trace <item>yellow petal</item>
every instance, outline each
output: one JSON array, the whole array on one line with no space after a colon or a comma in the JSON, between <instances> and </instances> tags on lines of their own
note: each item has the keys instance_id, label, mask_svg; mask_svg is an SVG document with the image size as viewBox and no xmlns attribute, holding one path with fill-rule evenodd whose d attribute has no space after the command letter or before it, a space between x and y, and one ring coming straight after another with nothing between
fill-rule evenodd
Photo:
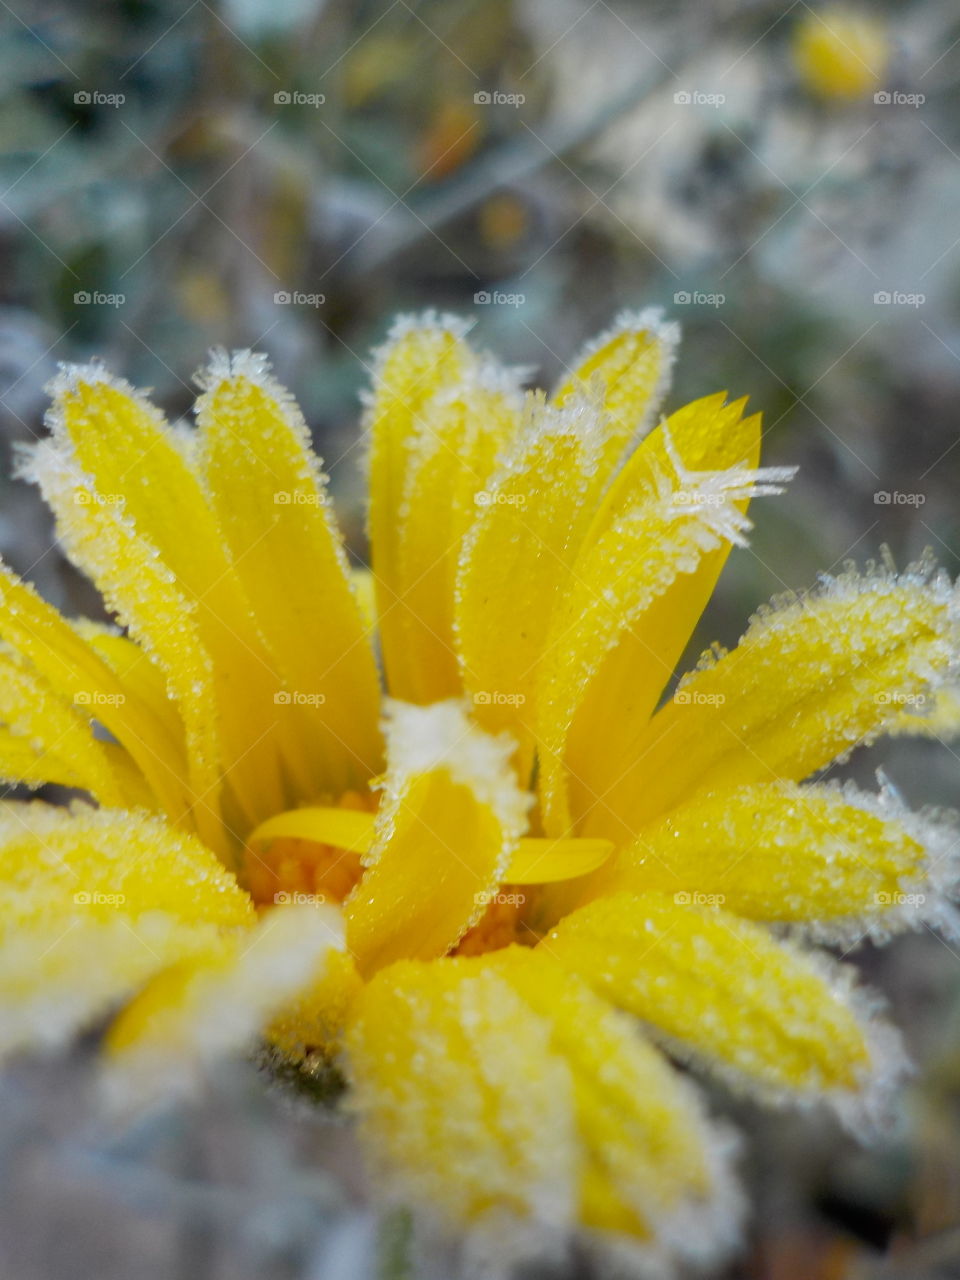
<instances>
[{"instance_id":1,"label":"yellow petal","mask_svg":"<svg viewBox=\"0 0 960 1280\"><path fill-rule=\"evenodd\" d=\"M338 913L329 907L293 906L269 910L254 929L222 937L216 944L157 976L111 1026L106 1045L110 1058L107 1083L115 1103L125 1106L149 1104L165 1094L188 1092L219 1059L250 1050L271 1022L317 980L331 951L343 945Z\"/></svg>"},{"instance_id":2,"label":"yellow petal","mask_svg":"<svg viewBox=\"0 0 960 1280\"><path fill-rule=\"evenodd\" d=\"M551 398L560 406L588 390L597 379L603 387L603 404L609 420L605 465L610 470L620 461L628 448L649 426L669 386L671 371L679 338L679 326L673 322L664 322L660 309L651 308L637 314L623 311L610 329L588 344L575 363L569 375Z\"/></svg>"},{"instance_id":3,"label":"yellow petal","mask_svg":"<svg viewBox=\"0 0 960 1280\"><path fill-rule=\"evenodd\" d=\"M622 770L629 745L643 727L714 584L730 545L745 542L747 502L756 494L778 493L793 469L753 469L742 460L757 453L760 417L741 418L742 402L724 408L721 395L690 405L652 433L632 456L605 497L575 561L569 588L555 614L542 667L536 706L540 724L541 794L546 830L562 835L584 817Z\"/></svg>"},{"instance_id":4,"label":"yellow petal","mask_svg":"<svg viewBox=\"0 0 960 1280\"><path fill-rule=\"evenodd\" d=\"M78 908L74 913L39 920L8 932L0 942L0 1054L22 1049L57 1047L108 1013L120 1001L128 997L156 973L209 943L214 931L210 926L187 925L160 912L151 912L137 920L118 913L98 917Z\"/></svg>"},{"instance_id":5,"label":"yellow petal","mask_svg":"<svg viewBox=\"0 0 960 1280\"><path fill-rule=\"evenodd\" d=\"M326 490L326 480L311 449L309 431L291 396L270 377L264 358L238 352L232 358L218 354L201 376L205 392L198 402L198 462L242 582L269 647L289 683L286 699L279 695L271 713L301 723L309 746L306 776L298 776L299 799L317 799L365 784L379 768L378 679L368 631L350 584L348 568Z\"/></svg>"},{"instance_id":6,"label":"yellow petal","mask_svg":"<svg viewBox=\"0 0 960 1280\"><path fill-rule=\"evenodd\" d=\"M358 999L346 1037L346 1068L352 1088L347 1103L358 1114L369 1160L386 1194L402 1203L426 1207L449 1230L493 1228L504 1247L503 1232L529 1223L563 1229L570 1224L575 1206L578 1165L570 1072L550 1047L550 1026L527 1007L503 977L459 960L427 963L403 962L384 969L369 982Z\"/></svg>"},{"instance_id":7,"label":"yellow petal","mask_svg":"<svg viewBox=\"0 0 960 1280\"><path fill-rule=\"evenodd\" d=\"M33 789L50 783L72 788L84 789L83 773L77 773L67 761L48 749L39 750L26 738L15 734L5 728L0 730L0 779L5 786L21 785Z\"/></svg>"},{"instance_id":8,"label":"yellow petal","mask_svg":"<svg viewBox=\"0 0 960 1280\"><path fill-rule=\"evenodd\" d=\"M377 838L363 877L345 906L349 947L364 975L401 958L431 959L448 951L479 918L493 890L501 881L526 821L528 798L518 789L509 761L514 745L509 739L489 736L470 723L459 703L451 701L423 708L393 703L386 727L389 766L377 822Z\"/></svg>"},{"instance_id":9,"label":"yellow petal","mask_svg":"<svg viewBox=\"0 0 960 1280\"><path fill-rule=\"evenodd\" d=\"M166 684L162 671L142 648L134 641L120 634L115 627L78 618L73 627L116 676L124 693L124 699L132 697L160 723L171 742L177 743L183 755L183 726L174 703L168 698Z\"/></svg>"},{"instance_id":10,"label":"yellow petal","mask_svg":"<svg viewBox=\"0 0 960 1280\"><path fill-rule=\"evenodd\" d=\"M273 1047L289 1060L299 1062L317 1052L330 1057L339 1050L343 1033L363 984L352 958L341 950L331 949L320 972L303 991L281 1009L265 1030L265 1036Z\"/></svg>"},{"instance_id":11,"label":"yellow petal","mask_svg":"<svg viewBox=\"0 0 960 1280\"><path fill-rule=\"evenodd\" d=\"M96 365L66 369L54 383L55 404L50 419L55 439L74 456L81 470L91 477L100 500L119 504L140 535L175 576L177 586L194 608L193 619L201 641L211 658L224 768L243 810L255 817L274 812L284 804L272 696L280 686L256 632L253 616L228 555L223 536L200 483L162 414L146 399Z\"/></svg>"},{"instance_id":12,"label":"yellow petal","mask_svg":"<svg viewBox=\"0 0 960 1280\"><path fill-rule=\"evenodd\" d=\"M170 571L158 561L155 549L138 535L118 504L105 501L69 455L49 441L33 447L22 469L26 477L36 482L56 517L58 534L72 561L96 583L108 606L166 672L169 692L179 707L185 729L192 817L205 840L227 857L230 848L220 822L220 759L211 661L193 621L191 604L174 583Z\"/></svg>"},{"instance_id":13,"label":"yellow petal","mask_svg":"<svg viewBox=\"0 0 960 1280\"><path fill-rule=\"evenodd\" d=\"M455 386L477 361L464 340L467 326L456 319L429 312L419 317L400 317L378 352L365 426L370 438L368 528L382 644L389 687L395 693L411 683L402 641L406 611L394 607L405 592L400 556L400 533L404 523L404 503L410 461L424 431L426 407L436 395Z\"/></svg>"},{"instance_id":14,"label":"yellow petal","mask_svg":"<svg viewBox=\"0 0 960 1280\"><path fill-rule=\"evenodd\" d=\"M461 381L436 393L419 411L416 427L407 448L400 524L394 533L400 544L393 600L383 615L384 659L392 696L425 704L463 693L454 637L454 600L457 566L463 538L488 496L485 489L498 456L518 429L522 397L513 372L478 363Z\"/></svg>"},{"instance_id":15,"label":"yellow petal","mask_svg":"<svg viewBox=\"0 0 960 1280\"><path fill-rule=\"evenodd\" d=\"M79 711L59 697L26 665L0 652L0 721L36 750L49 756L53 772L68 773L74 780L73 785L80 787L106 805L122 805L127 798L104 749L94 737L91 724ZM85 691L78 691L79 708L86 711Z\"/></svg>"},{"instance_id":16,"label":"yellow petal","mask_svg":"<svg viewBox=\"0 0 960 1280\"><path fill-rule=\"evenodd\" d=\"M81 910L90 917L135 916L158 910L185 922L226 927L249 925L255 919L251 901L212 852L196 839L149 815L93 808L78 802L69 809L37 803L6 803L0 806L0 888L9 925L39 917L62 918Z\"/></svg>"},{"instance_id":17,"label":"yellow petal","mask_svg":"<svg viewBox=\"0 0 960 1280\"><path fill-rule=\"evenodd\" d=\"M463 544L456 588L456 629L465 685L480 724L490 731L509 729L522 745L517 767L525 778L532 755L536 674L558 592L565 586L573 559L606 475L602 468L607 431L600 403L577 397L558 409L531 396L518 438L487 486L486 499Z\"/></svg>"},{"instance_id":18,"label":"yellow petal","mask_svg":"<svg viewBox=\"0 0 960 1280\"><path fill-rule=\"evenodd\" d=\"M577 1133L584 1156L580 1196L580 1218L586 1227L604 1227L613 1217L618 1229L666 1244L686 1255L714 1256L718 1244L733 1237L737 1227L736 1196L721 1139L713 1132L697 1093L642 1036L637 1027L544 951L514 946L490 955L483 963L504 977L530 1008L551 1026L550 1048L565 1060L573 1077ZM691 1240L690 1223L698 1222L697 1235Z\"/></svg>"},{"instance_id":19,"label":"yellow petal","mask_svg":"<svg viewBox=\"0 0 960 1280\"><path fill-rule=\"evenodd\" d=\"M888 791L875 796L848 786L768 783L699 795L650 826L618 856L603 884L602 892L653 890L670 894L679 902L721 905L741 916L759 920L804 922L818 939L855 942L868 933L882 939L894 931L935 919L944 924L949 908L938 885L955 872L956 831L945 823L907 812Z\"/></svg>"},{"instance_id":20,"label":"yellow petal","mask_svg":"<svg viewBox=\"0 0 960 1280\"><path fill-rule=\"evenodd\" d=\"M175 821L182 820L189 804L185 783L186 763L182 748L149 706L120 681L89 644L50 605L43 601L29 584L17 578L6 566L0 563L0 636L19 654L26 658L60 695L72 701L82 692L96 708L97 719L113 734L135 760L167 814Z\"/></svg>"},{"instance_id":21,"label":"yellow petal","mask_svg":"<svg viewBox=\"0 0 960 1280\"><path fill-rule=\"evenodd\" d=\"M616 1004L658 1028L678 1054L692 1056L742 1084L811 1098L823 1095L846 1106L872 1075L886 1069L852 1006L851 996L827 976L823 963L774 940L764 928L722 910L683 904L663 895L648 893L640 895L620 894L595 901L566 918L542 943L552 957L573 970Z\"/></svg>"},{"instance_id":22,"label":"yellow petal","mask_svg":"<svg viewBox=\"0 0 960 1280\"><path fill-rule=\"evenodd\" d=\"M256 846L277 839L297 839L358 853L368 854L376 842L376 814L354 810L313 807L306 807L277 815L258 826L247 838L248 846ZM518 884L537 884L566 880L589 873L603 864L613 851L613 843L605 840L525 838L519 841L504 874L504 880Z\"/></svg>"},{"instance_id":23,"label":"yellow petal","mask_svg":"<svg viewBox=\"0 0 960 1280\"><path fill-rule=\"evenodd\" d=\"M699 670L682 682L672 702L658 713L632 750L617 781L585 825L585 833L627 839L649 821L699 791L780 779L800 780L897 722L902 699L920 693L946 677L960 644L954 592L946 576L922 566L898 575L885 568L824 579L819 589L803 597L787 597L757 614L737 648L717 658L706 654Z\"/></svg>"}]
</instances>

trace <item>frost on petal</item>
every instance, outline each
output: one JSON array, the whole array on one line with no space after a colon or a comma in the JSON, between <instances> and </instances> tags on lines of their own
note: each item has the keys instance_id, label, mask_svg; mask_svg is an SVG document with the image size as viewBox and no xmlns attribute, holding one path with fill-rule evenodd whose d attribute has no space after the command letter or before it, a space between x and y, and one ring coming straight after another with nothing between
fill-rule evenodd
<instances>
[{"instance_id":1,"label":"frost on petal","mask_svg":"<svg viewBox=\"0 0 960 1280\"><path fill-rule=\"evenodd\" d=\"M547 829L561 835L573 825L567 797L567 748L575 718L604 665L609 683L611 655L622 645L635 657L638 625L654 601L666 594L679 576L693 574L709 553L745 543L745 532L751 527L745 508L753 497L781 493L794 468L751 468L742 464L722 469L694 470L683 463L664 422L661 433L669 462L667 470L642 451L604 504L575 561L567 591L555 613L540 674L540 686L535 703L541 764L541 788ZM581 762L575 749L571 783L578 818L591 800L587 779L589 762ZM582 732L594 738L599 727L589 707ZM609 776L600 779L600 786L609 785ZM594 689L593 699L604 695Z\"/></svg>"},{"instance_id":2,"label":"frost on petal","mask_svg":"<svg viewBox=\"0 0 960 1280\"><path fill-rule=\"evenodd\" d=\"M94 917L137 916L159 910L185 922L230 927L248 925L255 919L251 901L211 851L193 837L175 829L158 818L141 813L100 809L76 801L69 809L33 801L29 803L6 802L0 806L0 887L7 924L23 924L36 918L68 917L78 905Z\"/></svg>"},{"instance_id":3,"label":"frost on petal","mask_svg":"<svg viewBox=\"0 0 960 1280\"><path fill-rule=\"evenodd\" d=\"M192 1091L221 1058L249 1051L277 1016L317 981L331 951L342 949L343 937L339 913L333 908L300 905L274 908L265 914L255 928L220 938L203 951L158 975L126 1009L112 1026L107 1039L108 1061L105 1083L110 1100L119 1108L146 1106L160 1098Z\"/></svg>"},{"instance_id":4,"label":"frost on petal","mask_svg":"<svg viewBox=\"0 0 960 1280\"><path fill-rule=\"evenodd\" d=\"M947 576L924 562L899 575L887 566L870 566L863 575L850 566L841 576L823 578L819 588L804 596L787 595L757 613L735 650L705 654L698 669L682 681L672 701L656 715L620 764L617 781L591 816L585 832L627 839L647 822L679 804L694 792L779 779L800 780L899 723L904 703L951 680L960 650L960 619L956 592Z\"/></svg>"},{"instance_id":5,"label":"frost on petal","mask_svg":"<svg viewBox=\"0 0 960 1280\"><path fill-rule=\"evenodd\" d=\"M552 397L555 404L561 405L596 382L601 385L603 406L609 420L608 437L605 447L608 465L612 468L621 460L625 452L649 427L668 389L680 335L679 324L664 320L660 308L649 308L637 313L625 311L617 316L611 328L588 343L573 364L571 372Z\"/></svg>"},{"instance_id":6,"label":"frost on petal","mask_svg":"<svg viewBox=\"0 0 960 1280\"><path fill-rule=\"evenodd\" d=\"M597 900L564 919L543 942L550 955L579 975L617 1005L643 1019L672 1052L716 1072L737 1087L776 1100L807 1104L827 1100L852 1125L878 1121L905 1062L896 1034L876 1017L872 1007L852 990L852 971L774 939L766 929L720 908L694 904L655 893L619 894Z\"/></svg>"},{"instance_id":7,"label":"frost on petal","mask_svg":"<svg viewBox=\"0 0 960 1280\"><path fill-rule=\"evenodd\" d=\"M449 1234L481 1233L488 1259L539 1251L547 1233L568 1231L575 1218L579 1168L570 1070L551 1046L550 1024L527 1006L503 977L463 961L403 962L382 970L363 990L345 1040L350 1107L359 1117L361 1134L377 1181L387 1199L416 1208Z\"/></svg>"},{"instance_id":8,"label":"frost on petal","mask_svg":"<svg viewBox=\"0 0 960 1280\"><path fill-rule=\"evenodd\" d=\"M118 504L107 502L68 454L50 442L42 442L24 455L21 474L37 483L56 517L58 534L71 560L92 578L112 611L165 671L170 697L177 703L184 723L193 803L192 817L205 838L220 852L228 850L219 817L220 755L211 658L199 638L191 602L182 594L170 569L163 564L154 546L141 538Z\"/></svg>"},{"instance_id":9,"label":"frost on petal","mask_svg":"<svg viewBox=\"0 0 960 1280\"><path fill-rule=\"evenodd\" d=\"M460 702L450 701L423 708L397 703L388 704L386 730L388 762L373 848L364 859L367 871L345 905L349 946L364 974L404 957L426 959L443 955L476 923L505 873L517 843L524 830L530 798L521 791L509 763L515 746L507 735L491 736L472 724Z\"/></svg>"},{"instance_id":10,"label":"frost on petal","mask_svg":"<svg viewBox=\"0 0 960 1280\"><path fill-rule=\"evenodd\" d=\"M309 430L292 395L272 378L266 358L249 352L214 352L208 367L197 376L204 391L197 404L198 465L242 585L270 652L287 684L287 699L272 697L262 713L266 725L278 719L289 742L285 758L301 801L334 796L352 786L364 786L382 764L378 730L378 678L367 626L352 588L346 557L319 461L312 449Z\"/></svg>"},{"instance_id":11,"label":"frost on petal","mask_svg":"<svg viewBox=\"0 0 960 1280\"><path fill-rule=\"evenodd\" d=\"M138 918L114 913L97 917L80 905L71 912L36 920L0 935L0 1055L23 1049L53 1049L66 1043L76 1034L94 1024L161 970L209 944L216 933L212 927L187 924L161 912L150 912Z\"/></svg>"},{"instance_id":12,"label":"frost on petal","mask_svg":"<svg viewBox=\"0 0 960 1280\"><path fill-rule=\"evenodd\" d=\"M52 772L41 781L72 779L71 785L82 788L104 804L121 804L126 798L120 779L114 771L104 746L95 738L91 721L84 715L86 691L78 690L79 700L72 705L54 691L26 662L0 650L0 723L43 758L47 758Z\"/></svg>"},{"instance_id":13,"label":"frost on petal","mask_svg":"<svg viewBox=\"0 0 960 1280\"><path fill-rule=\"evenodd\" d=\"M161 412L142 394L97 367L64 368L49 388L55 400L46 420L58 445L92 481L99 502L122 507L124 516L174 576L179 589L194 606L193 619L202 644L210 656L224 766L241 809L254 820L278 811L285 799L280 768L273 696L280 683L274 674L216 516L195 468L190 465Z\"/></svg>"},{"instance_id":14,"label":"frost on petal","mask_svg":"<svg viewBox=\"0 0 960 1280\"><path fill-rule=\"evenodd\" d=\"M956 892L960 837L955 816L931 812L911 813L886 783L878 795L865 792L851 784L762 783L697 795L646 828L618 854L608 873L591 885L592 892L655 890L692 902L713 903L751 919L795 925L797 930L818 940L850 945L867 935L880 942L900 931L929 923L956 937L960 921L950 901Z\"/></svg>"},{"instance_id":15,"label":"frost on petal","mask_svg":"<svg viewBox=\"0 0 960 1280\"><path fill-rule=\"evenodd\" d=\"M653 1250L662 1249L689 1259L713 1260L736 1240L742 1207L731 1165L731 1137L711 1123L696 1089L680 1076L630 1019L616 1010L544 950L514 946L491 954L481 962L502 975L536 1014L551 1025L551 1049L564 1058L573 1077L577 1136L581 1154L580 1219L583 1226L636 1236Z\"/></svg>"},{"instance_id":16,"label":"frost on petal","mask_svg":"<svg viewBox=\"0 0 960 1280\"><path fill-rule=\"evenodd\" d=\"M458 560L463 539L487 496L486 488L499 457L510 444L518 428L523 399L519 380L524 371L503 368L475 356L457 381L440 387L421 409L406 450L401 505L394 537L398 545L393 598L381 616L381 639L388 684L393 697L424 704L463 693L454 637L454 591Z\"/></svg>"},{"instance_id":17,"label":"frost on petal","mask_svg":"<svg viewBox=\"0 0 960 1280\"><path fill-rule=\"evenodd\" d=\"M536 666L542 654L558 594L565 586L576 552L609 473L603 467L607 425L598 396L577 394L559 408L545 404L539 395L529 396L523 423L514 443L491 478L475 520L463 542L456 585L455 627L464 683L481 724L489 730L508 729L521 741L523 772L531 752Z\"/></svg>"},{"instance_id":18,"label":"frost on petal","mask_svg":"<svg viewBox=\"0 0 960 1280\"><path fill-rule=\"evenodd\" d=\"M55 692L72 703L81 694L89 707L96 707L96 719L115 737L138 767L162 807L174 821L187 811L186 766L179 719L172 704L169 711L176 721L176 730L172 734L147 704L105 663L92 645L29 585L0 562L0 636L20 658L28 662ZM35 777L23 775L25 781L33 782ZM161 694L166 701L165 685Z\"/></svg>"}]
</instances>

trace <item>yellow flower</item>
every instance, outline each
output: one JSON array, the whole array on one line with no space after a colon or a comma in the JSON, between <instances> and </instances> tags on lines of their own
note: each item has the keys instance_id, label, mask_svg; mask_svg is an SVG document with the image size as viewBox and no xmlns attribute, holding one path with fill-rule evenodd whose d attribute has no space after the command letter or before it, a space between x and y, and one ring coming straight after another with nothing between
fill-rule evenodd
<instances>
[{"instance_id":1,"label":"yellow flower","mask_svg":"<svg viewBox=\"0 0 960 1280\"><path fill-rule=\"evenodd\" d=\"M811 92L826 99L846 99L861 98L880 88L890 59L890 42L885 22L843 6L819 10L806 10L793 33L793 60L800 78Z\"/></svg>"},{"instance_id":2,"label":"yellow flower","mask_svg":"<svg viewBox=\"0 0 960 1280\"><path fill-rule=\"evenodd\" d=\"M148 401L95 365L65 370L54 384L49 436L21 462L54 510L61 545L98 587L123 630L65 619L7 570L0 571L0 777L34 787L51 781L87 794L68 807L10 801L0 808L0 883L6 902L0 952L0 1048L52 1045L108 1016L104 1078L120 1106L190 1086L222 1056L265 1040L302 1069L335 1058L384 1195L409 1204L474 1247L511 1257L582 1229L615 1248L709 1256L735 1238L739 1213L729 1140L673 1057L774 1102L830 1102L855 1127L876 1116L901 1060L896 1039L842 969L808 944L878 937L921 923L956 929L950 905L955 833L947 818L907 813L887 784L875 795L809 777L880 733L949 729L957 722L953 664L960 634L955 588L931 567L850 569L758 613L733 652L712 651L664 703L664 691L732 546L745 543L750 497L779 492L791 469L759 469L760 418L713 394L657 420L677 340L675 327L646 312L624 317L588 350L549 400L467 345L464 325L432 316L399 322L378 357L368 409L371 572L349 569L303 418L259 356L216 354L202 374L196 430L168 426Z\"/></svg>"}]
</instances>

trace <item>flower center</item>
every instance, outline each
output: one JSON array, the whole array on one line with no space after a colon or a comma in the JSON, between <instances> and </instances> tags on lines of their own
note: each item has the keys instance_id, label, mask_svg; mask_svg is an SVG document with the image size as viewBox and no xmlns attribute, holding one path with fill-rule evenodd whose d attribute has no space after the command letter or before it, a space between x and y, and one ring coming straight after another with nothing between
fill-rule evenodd
<instances>
[{"instance_id":1,"label":"flower center","mask_svg":"<svg viewBox=\"0 0 960 1280\"><path fill-rule=\"evenodd\" d=\"M342 796L338 807L308 807L282 812L258 826L247 838L245 883L259 906L300 902L343 903L363 874L364 857L377 849L376 797L351 791ZM501 885L478 887L478 896L486 902L484 914L462 939L458 950L472 954L494 950L520 938L524 913L535 901L538 886L569 880L588 874L603 864L613 851L613 843L603 839L528 837L519 841Z\"/></svg>"}]
</instances>

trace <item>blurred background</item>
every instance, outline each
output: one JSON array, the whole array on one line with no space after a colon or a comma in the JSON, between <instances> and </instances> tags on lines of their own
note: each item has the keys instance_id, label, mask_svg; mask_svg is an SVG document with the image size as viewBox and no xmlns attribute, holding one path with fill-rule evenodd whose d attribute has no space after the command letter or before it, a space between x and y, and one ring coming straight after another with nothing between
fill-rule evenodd
<instances>
[{"instance_id":1,"label":"blurred background","mask_svg":"<svg viewBox=\"0 0 960 1280\"><path fill-rule=\"evenodd\" d=\"M585 340L624 307L661 306L685 331L671 404L725 387L764 412L767 463L800 463L788 500L758 505L753 548L735 555L690 654L714 638L733 644L757 603L888 544L902 566L928 545L953 574L960 570L960 110L960 12L950 0L916 0L849 9L745 0L441 0L183 0L142 4L133 0L15 0L0 4L0 438L7 478L13 445L43 433L44 384L60 361L102 356L113 370L150 388L175 419L190 411L192 374L213 344L264 350L301 401L329 470L352 549L363 556L358 394L370 378L370 355L395 313L432 307L469 316L475 341L551 385ZM269 1276L342 1280L427 1274L409 1259L404 1222L371 1213L347 1129L279 1093L266 1095L251 1070L214 1083L203 1108L108 1141L94 1124L84 1052L73 1060L16 1067L0 1079L0 1262L16 1280ZM927 933L854 958L888 997L922 1068L889 1143L866 1154L826 1123L767 1118L740 1105L756 1208L748 1254L723 1274L771 1279L960 1277L960 955ZM70 613L98 614L97 599L66 567L34 491L0 480L0 553ZM960 802L960 758L948 744L898 742L848 767L867 782L879 761L912 804Z\"/></svg>"}]
</instances>

